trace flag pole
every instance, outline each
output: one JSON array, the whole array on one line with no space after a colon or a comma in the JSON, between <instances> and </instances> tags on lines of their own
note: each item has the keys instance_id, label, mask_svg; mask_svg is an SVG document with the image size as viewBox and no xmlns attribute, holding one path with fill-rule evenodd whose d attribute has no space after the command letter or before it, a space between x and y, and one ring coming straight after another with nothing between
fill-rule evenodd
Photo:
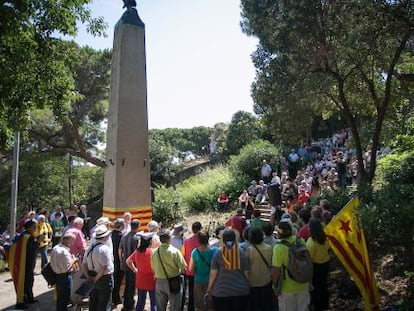
<instances>
[{"instance_id":1,"label":"flag pole","mask_svg":"<svg viewBox=\"0 0 414 311\"><path fill-rule=\"evenodd\" d=\"M13 239L16 235L17 211L17 205L18 187L19 165L20 138L20 132L16 131L14 135L13 158L12 174L11 193L10 219L10 224L11 232L10 230L11 239Z\"/></svg>"}]
</instances>

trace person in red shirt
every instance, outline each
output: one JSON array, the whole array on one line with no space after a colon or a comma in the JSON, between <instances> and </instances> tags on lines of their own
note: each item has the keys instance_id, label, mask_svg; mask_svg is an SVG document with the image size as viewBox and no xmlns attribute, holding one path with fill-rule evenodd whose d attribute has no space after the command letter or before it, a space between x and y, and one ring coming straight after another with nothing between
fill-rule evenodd
<instances>
[{"instance_id":1,"label":"person in red shirt","mask_svg":"<svg viewBox=\"0 0 414 311\"><path fill-rule=\"evenodd\" d=\"M187 284L188 282L188 306L187 311L194 311L194 297L193 293L194 289L194 273L190 271L189 267L190 267L191 254L194 249L200 246L198 239L197 234L202 228L201 223L197 221L192 224L192 231L193 235L190 237L184 240L183 245L181 250L184 258L187 264L185 272L185 279L183 292L186 293ZM184 310L185 301L186 295L183 295L182 298L181 310Z\"/></svg>"},{"instance_id":2,"label":"person in red shirt","mask_svg":"<svg viewBox=\"0 0 414 311\"><path fill-rule=\"evenodd\" d=\"M240 238L246 226L246 221L244 217L243 216L243 210L240 208L238 208L235 215L229 218L225 224L226 227L230 227L235 230L238 231Z\"/></svg>"},{"instance_id":3,"label":"person in red shirt","mask_svg":"<svg viewBox=\"0 0 414 311\"><path fill-rule=\"evenodd\" d=\"M218 210L221 211L225 211L227 208L227 204L228 206L229 199L226 193L222 191L218 198Z\"/></svg>"},{"instance_id":4,"label":"person in red shirt","mask_svg":"<svg viewBox=\"0 0 414 311\"><path fill-rule=\"evenodd\" d=\"M301 189L300 192L298 199L299 204L303 205L308 202L310 197L309 193L307 193L305 189Z\"/></svg>"},{"instance_id":5,"label":"person in red shirt","mask_svg":"<svg viewBox=\"0 0 414 311\"><path fill-rule=\"evenodd\" d=\"M310 231L309 226L308 224L311 217L311 210L308 208L302 208L299 213L299 217L301 221L303 224L299 229L297 233L297 236L304 239L306 241L310 236Z\"/></svg>"},{"instance_id":6,"label":"person in red shirt","mask_svg":"<svg viewBox=\"0 0 414 311\"><path fill-rule=\"evenodd\" d=\"M127 258L126 263L131 270L136 273L135 286L138 290L138 301L135 310L139 311L143 311L145 307L147 292L149 293L151 307L151 311L156 311L155 290L155 278L154 273L151 266L151 256L153 251L151 247L152 243L152 238L155 234L151 232L147 233L140 232L135 235L140 238L140 242L138 248Z\"/></svg>"}]
</instances>

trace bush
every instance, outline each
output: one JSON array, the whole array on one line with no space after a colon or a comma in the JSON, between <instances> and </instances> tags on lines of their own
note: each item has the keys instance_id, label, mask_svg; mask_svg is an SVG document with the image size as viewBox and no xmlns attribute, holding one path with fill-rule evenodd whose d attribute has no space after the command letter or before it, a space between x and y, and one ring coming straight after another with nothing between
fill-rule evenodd
<instances>
[{"instance_id":1,"label":"bush","mask_svg":"<svg viewBox=\"0 0 414 311\"><path fill-rule=\"evenodd\" d=\"M230 166L232 172L235 172L235 177L238 184L247 184L251 180L260 178L260 172L261 164L263 159L269 160L273 157L278 158L280 153L278 149L268 141L259 140L245 146L241 149L239 155L231 157Z\"/></svg>"},{"instance_id":2,"label":"bush","mask_svg":"<svg viewBox=\"0 0 414 311\"><path fill-rule=\"evenodd\" d=\"M183 204L189 208L189 210L200 212L212 208L217 202L217 198L221 191L225 191L230 196L230 200L235 200L243 189L243 185L237 184L230 171L229 167L225 166L220 166L208 170L196 176L194 176L186 180L179 186L178 190L181 196Z\"/></svg>"},{"instance_id":3,"label":"bush","mask_svg":"<svg viewBox=\"0 0 414 311\"><path fill-rule=\"evenodd\" d=\"M172 188L168 188L165 186L157 186L154 191L155 195L155 200L152 205L153 207L153 219L157 221L167 225L171 224L174 220L174 210L173 210L175 202L180 203L178 195L176 191Z\"/></svg>"},{"instance_id":4,"label":"bush","mask_svg":"<svg viewBox=\"0 0 414 311\"><path fill-rule=\"evenodd\" d=\"M374 204L364 206L363 210L363 219L365 223L364 227L370 236L394 242L406 247L407 251L411 254L413 253L413 238L414 230L413 226L414 220L414 209L412 203L414 199L414 151L397 154L392 154L387 156L379 161L375 180L376 190L374 194Z\"/></svg>"},{"instance_id":5,"label":"bush","mask_svg":"<svg viewBox=\"0 0 414 311\"><path fill-rule=\"evenodd\" d=\"M325 199L327 199L330 203L330 209L332 214L334 215L338 213L348 202L351 198L350 194L345 190L337 190L339 191L331 192L321 192L319 195L315 196L311 196L310 201L310 206L312 207L316 205L319 205L320 200Z\"/></svg>"}]
</instances>

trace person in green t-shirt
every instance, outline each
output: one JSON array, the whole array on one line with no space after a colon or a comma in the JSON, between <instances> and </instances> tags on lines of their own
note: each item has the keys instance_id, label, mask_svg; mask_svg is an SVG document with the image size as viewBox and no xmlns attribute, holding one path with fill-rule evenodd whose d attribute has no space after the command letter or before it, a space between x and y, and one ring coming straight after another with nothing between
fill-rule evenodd
<instances>
[{"instance_id":1,"label":"person in green t-shirt","mask_svg":"<svg viewBox=\"0 0 414 311\"><path fill-rule=\"evenodd\" d=\"M289 247L280 243L276 243L273 249L273 257L272 261L273 265L273 282L275 285L281 283L280 287L280 292L277 293L279 306L279 311L307 311L310 303L309 283L299 283L290 278L289 274L286 268L288 264ZM279 224L277 231L280 239L288 242L289 243L295 243L296 238L293 234L292 226L288 220L282 220ZM306 244L303 240L302 244Z\"/></svg>"},{"instance_id":2,"label":"person in green t-shirt","mask_svg":"<svg viewBox=\"0 0 414 311\"><path fill-rule=\"evenodd\" d=\"M56 212L51 222L51 226L53 231L52 243L52 247L53 247L59 243L61 239L63 230L64 228L64 224L61 218L61 216L62 216L60 212Z\"/></svg>"},{"instance_id":3,"label":"person in green t-shirt","mask_svg":"<svg viewBox=\"0 0 414 311\"><path fill-rule=\"evenodd\" d=\"M250 223L250 227L253 228L257 228L262 229L264 223L262 219L261 221L261 217L260 219L261 214L260 210L256 209L253 212L253 217Z\"/></svg>"}]
</instances>

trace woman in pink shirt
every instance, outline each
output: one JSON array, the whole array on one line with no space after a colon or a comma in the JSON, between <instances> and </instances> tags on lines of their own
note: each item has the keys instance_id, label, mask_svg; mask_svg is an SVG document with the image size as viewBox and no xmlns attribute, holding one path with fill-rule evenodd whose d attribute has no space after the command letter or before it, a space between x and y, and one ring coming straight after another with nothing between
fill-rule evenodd
<instances>
[{"instance_id":1,"label":"woman in pink shirt","mask_svg":"<svg viewBox=\"0 0 414 311\"><path fill-rule=\"evenodd\" d=\"M153 251L151 247L152 243L152 238L154 235L154 233L151 232L147 233L139 233L136 235L140 238L140 242L138 244L138 248L127 258L126 263L131 270L136 273L136 282L135 286L138 290L138 300L135 311L143 311L145 306L147 291L149 294L151 307L151 311L156 311L155 290L155 280L154 273L151 266L151 256Z\"/></svg>"}]
</instances>

